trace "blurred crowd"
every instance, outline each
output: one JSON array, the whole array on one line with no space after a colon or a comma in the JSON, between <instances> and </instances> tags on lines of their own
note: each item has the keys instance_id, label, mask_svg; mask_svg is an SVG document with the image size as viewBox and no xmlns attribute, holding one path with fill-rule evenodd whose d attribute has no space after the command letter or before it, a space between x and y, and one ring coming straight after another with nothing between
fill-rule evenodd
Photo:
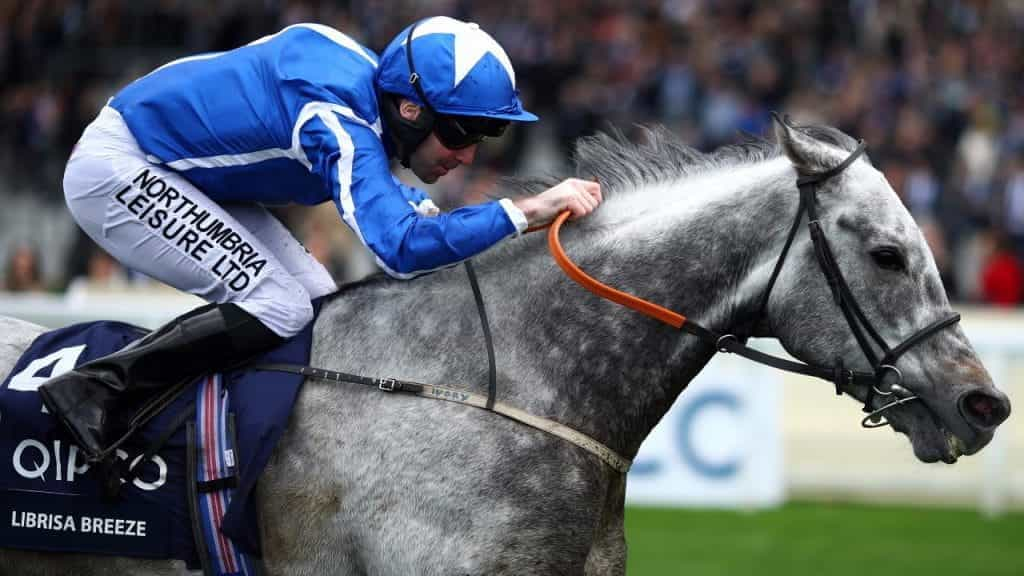
<instances>
[{"instance_id":1,"label":"blurred crowd","mask_svg":"<svg viewBox=\"0 0 1024 576\"><path fill-rule=\"evenodd\" d=\"M345 2L322 0L1 0L0 19L0 194L30 194L61 204L61 172L72 145L108 97L127 82L170 59L192 53L231 49L296 22L316 21L338 28L377 52L412 19L441 13L477 22L509 51L527 107L541 115L541 126L517 127L499 142L487 145L472 168L456 171L431 192L446 208L486 198L498 175L534 171L530 152L542 138L556 153L555 165L565 164L575 138L613 125L628 132L638 123L663 123L699 149L708 149L736 140L744 132L766 135L771 110L789 113L798 121L828 123L867 141L870 155L919 222L933 250L952 299L1017 306L1024 298L1024 2L1017 0L581 0L506 2L442 0ZM133 277L90 247L85 239L62 255L42 250L39 239L17 240L7 248L6 289L64 289L77 275L102 281L131 282ZM353 243L329 205L312 216L285 210L280 216L340 280L366 272L351 255ZM66 258L67 277L43 284L36 258Z\"/></svg>"}]
</instances>

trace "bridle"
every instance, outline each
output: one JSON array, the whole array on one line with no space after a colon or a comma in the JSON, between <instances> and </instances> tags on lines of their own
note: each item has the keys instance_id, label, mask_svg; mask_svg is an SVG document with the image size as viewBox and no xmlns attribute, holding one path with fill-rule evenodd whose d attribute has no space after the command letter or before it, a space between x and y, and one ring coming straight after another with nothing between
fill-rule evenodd
<instances>
[{"instance_id":1,"label":"bridle","mask_svg":"<svg viewBox=\"0 0 1024 576\"><path fill-rule=\"evenodd\" d=\"M835 301L871 367L871 373L847 369L839 357L832 366L800 363L767 354L746 346L746 336L718 333L689 320L685 316L603 284L583 272L566 255L559 241L559 229L570 213L564 212L552 223L548 235L549 247L556 261L569 277L600 296L640 312L699 338L719 352L736 354L753 361L779 369L824 379L833 383L837 394L851 393L855 386L864 386L868 390L864 402L862 425L867 428L883 427L889 423L884 416L891 409L920 398L903 386L903 374L895 365L899 358L911 348L960 320L960 315L956 313L922 328L894 347L890 347L867 318L842 274L819 223L817 191L824 183L839 175L865 152L865 143L860 141L856 149L839 164L826 171L802 175L796 180L800 195L798 209L784 246L762 296L760 306L751 326L755 326L764 316L770 296L806 211L809 230L819 267L825 276ZM877 395L890 400L875 410L871 407ZM885 387L886 377L893 375L896 380Z\"/></svg>"}]
</instances>

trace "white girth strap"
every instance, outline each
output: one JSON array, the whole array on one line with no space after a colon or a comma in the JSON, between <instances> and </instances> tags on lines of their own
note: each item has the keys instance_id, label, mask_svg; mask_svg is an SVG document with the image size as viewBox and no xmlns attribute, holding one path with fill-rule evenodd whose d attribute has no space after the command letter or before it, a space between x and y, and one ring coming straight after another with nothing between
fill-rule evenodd
<instances>
[{"instance_id":1,"label":"white girth strap","mask_svg":"<svg viewBox=\"0 0 1024 576\"><path fill-rule=\"evenodd\" d=\"M549 419L537 416L500 402L494 402L493 411L513 420L560 438L588 451L599 458L613 469L624 474L629 470L632 462L593 438L562 424ZM419 396L449 401L486 409L487 398L482 395L455 389L421 383L422 391L410 393Z\"/></svg>"}]
</instances>

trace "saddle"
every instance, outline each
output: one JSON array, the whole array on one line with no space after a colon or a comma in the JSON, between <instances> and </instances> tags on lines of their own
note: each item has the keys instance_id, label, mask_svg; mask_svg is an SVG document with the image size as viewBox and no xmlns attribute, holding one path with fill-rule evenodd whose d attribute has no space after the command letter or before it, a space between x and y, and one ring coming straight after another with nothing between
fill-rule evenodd
<instances>
[{"instance_id":1,"label":"saddle","mask_svg":"<svg viewBox=\"0 0 1024 576\"><path fill-rule=\"evenodd\" d=\"M203 568L204 574L252 574L250 557L260 556L259 532L253 502L255 484L282 433L304 377L300 375L242 369L203 377L186 388L119 449L112 466L90 466L61 426L45 411L36 389L49 378L117 350L145 334L143 328L118 322L95 322L75 325L38 336L0 386L0 463L0 496L0 547L184 560L191 569ZM253 362L308 364L313 323L306 330Z\"/></svg>"}]
</instances>

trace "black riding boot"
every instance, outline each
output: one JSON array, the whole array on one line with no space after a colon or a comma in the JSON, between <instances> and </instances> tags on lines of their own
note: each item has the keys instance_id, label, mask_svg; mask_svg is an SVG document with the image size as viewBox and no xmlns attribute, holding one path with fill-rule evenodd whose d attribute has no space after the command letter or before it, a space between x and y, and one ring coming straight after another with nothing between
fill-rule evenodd
<instances>
[{"instance_id":1,"label":"black riding boot","mask_svg":"<svg viewBox=\"0 0 1024 576\"><path fill-rule=\"evenodd\" d=\"M96 359L48 381L38 389L45 406L70 432L90 462L99 461L109 454L124 425L124 408L136 405L176 386L185 384L205 374L230 368L280 343L284 340L236 304L205 306L179 317L121 350L102 358Z\"/></svg>"}]
</instances>

